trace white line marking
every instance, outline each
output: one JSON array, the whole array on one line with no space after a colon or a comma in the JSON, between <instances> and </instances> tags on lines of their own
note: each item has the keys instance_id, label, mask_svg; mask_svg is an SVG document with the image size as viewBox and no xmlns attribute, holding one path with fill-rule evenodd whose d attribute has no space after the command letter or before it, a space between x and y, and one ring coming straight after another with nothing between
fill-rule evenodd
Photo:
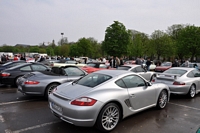
<instances>
[{"instance_id":1,"label":"white line marking","mask_svg":"<svg viewBox=\"0 0 200 133\"><path fill-rule=\"evenodd\" d=\"M40 100L38 99L34 99L32 100L28 100L18 101L10 102L0 103L0 107L2 105L6 105L13 104L26 102Z\"/></svg>"},{"instance_id":2,"label":"white line marking","mask_svg":"<svg viewBox=\"0 0 200 133\"><path fill-rule=\"evenodd\" d=\"M1 123L5 122L5 121L2 115L0 115L0 122L3 122Z\"/></svg>"},{"instance_id":3,"label":"white line marking","mask_svg":"<svg viewBox=\"0 0 200 133\"><path fill-rule=\"evenodd\" d=\"M56 121L54 122L45 123L43 124L34 126L22 129L14 131L12 131L8 129L7 130L8 131L11 131L11 133L18 133L30 130L42 127L54 124L62 121ZM10 132L6 132L8 133ZM5 131L6 131L6 130L5 130Z\"/></svg>"},{"instance_id":4,"label":"white line marking","mask_svg":"<svg viewBox=\"0 0 200 133\"><path fill-rule=\"evenodd\" d=\"M199 108L196 108L192 107L179 104L169 102L169 104L171 104L179 106L186 108L192 109L195 110L200 110Z\"/></svg>"}]
</instances>

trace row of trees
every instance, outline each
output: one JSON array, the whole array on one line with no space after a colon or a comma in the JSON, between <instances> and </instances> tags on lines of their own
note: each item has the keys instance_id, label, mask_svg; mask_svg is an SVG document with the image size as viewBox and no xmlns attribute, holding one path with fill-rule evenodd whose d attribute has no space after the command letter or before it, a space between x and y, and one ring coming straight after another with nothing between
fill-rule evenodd
<instances>
[{"instance_id":1,"label":"row of trees","mask_svg":"<svg viewBox=\"0 0 200 133\"><path fill-rule=\"evenodd\" d=\"M194 25L186 24L176 24L168 27L166 31L156 30L150 35L138 31L126 29L126 27L121 23L117 21L113 21L115 22L106 28L104 41L99 43L93 38L81 38L76 42L68 42L66 38L60 40L57 46L54 41L46 46L43 44L37 46L23 47L24 46L15 47L6 45L0 46L0 51L5 52L21 53L26 52L31 52L46 53L51 56L58 55L65 56L87 56L93 58L98 58L103 56L106 57L110 55L112 56L116 56L120 57L124 56L129 57L149 57L152 59L156 59L160 60L162 56L162 59L168 60L176 58L182 59L189 58L193 61L194 57L198 57L200 54L200 28Z\"/></svg>"}]
</instances>

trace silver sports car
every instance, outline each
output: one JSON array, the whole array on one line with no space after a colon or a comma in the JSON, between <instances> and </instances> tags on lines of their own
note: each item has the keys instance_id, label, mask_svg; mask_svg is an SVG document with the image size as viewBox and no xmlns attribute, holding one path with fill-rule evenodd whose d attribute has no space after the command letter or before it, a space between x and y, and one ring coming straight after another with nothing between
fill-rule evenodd
<instances>
[{"instance_id":1,"label":"silver sports car","mask_svg":"<svg viewBox=\"0 0 200 133\"><path fill-rule=\"evenodd\" d=\"M24 94L28 95L32 95L45 96L47 99L48 97L48 96L55 87L61 84L66 82L70 82L78 79L86 75L87 75L87 73L81 69L76 66L66 66L64 67L53 67L51 72L46 71L44 72L32 72L28 74L25 75L17 80L18 90Z\"/></svg>"},{"instance_id":2,"label":"silver sports car","mask_svg":"<svg viewBox=\"0 0 200 133\"><path fill-rule=\"evenodd\" d=\"M151 81L155 75L157 73L150 71L148 71L146 70L144 65L137 65L127 64L125 65L120 66L116 69L119 70L126 70L131 71L137 73L143 77L148 81Z\"/></svg>"},{"instance_id":3,"label":"silver sports car","mask_svg":"<svg viewBox=\"0 0 200 133\"><path fill-rule=\"evenodd\" d=\"M100 131L104 132L108 132L114 129L117 125L120 120L128 116L149 108L152 107L156 107L160 109L164 108L169 100L170 94L168 86L164 84L160 83L156 84L152 84L146 80L141 76L135 73L129 71L119 70L101 70L89 74L78 80L74 82L61 84L54 89L53 93L49 95L49 105L51 110L53 114L62 120L75 125L80 126L96 126Z\"/></svg>"},{"instance_id":4,"label":"silver sports car","mask_svg":"<svg viewBox=\"0 0 200 133\"><path fill-rule=\"evenodd\" d=\"M169 86L170 92L174 94L182 94L186 95L186 94L191 98L195 97L196 94L200 92L200 71L195 68L177 67L173 67L167 70L162 73L158 73L155 79L152 80L152 83L163 83Z\"/></svg>"}]
</instances>

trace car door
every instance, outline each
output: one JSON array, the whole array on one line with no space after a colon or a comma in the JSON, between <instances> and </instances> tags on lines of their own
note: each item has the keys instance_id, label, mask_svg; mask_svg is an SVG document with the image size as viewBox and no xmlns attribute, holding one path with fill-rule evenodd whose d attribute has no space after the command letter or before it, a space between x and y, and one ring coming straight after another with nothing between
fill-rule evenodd
<instances>
[{"instance_id":1,"label":"car door","mask_svg":"<svg viewBox=\"0 0 200 133\"><path fill-rule=\"evenodd\" d=\"M127 88L129 96L129 98L131 105L134 110L138 110L144 108L153 104L155 104L156 98L156 93L155 89L151 86L147 86L146 82L142 78L137 75L130 75L128 76L127 76L122 79L124 82Z\"/></svg>"}]
</instances>

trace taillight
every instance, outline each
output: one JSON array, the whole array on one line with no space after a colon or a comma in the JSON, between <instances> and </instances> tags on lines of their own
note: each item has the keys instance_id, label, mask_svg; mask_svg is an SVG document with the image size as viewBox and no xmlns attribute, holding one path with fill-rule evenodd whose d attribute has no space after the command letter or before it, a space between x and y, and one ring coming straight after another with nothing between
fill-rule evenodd
<instances>
[{"instance_id":1,"label":"taillight","mask_svg":"<svg viewBox=\"0 0 200 133\"><path fill-rule=\"evenodd\" d=\"M176 81L172 84L175 85L185 85L185 83L183 82L178 82Z\"/></svg>"},{"instance_id":2,"label":"taillight","mask_svg":"<svg viewBox=\"0 0 200 133\"><path fill-rule=\"evenodd\" d=\"M10 73L6 73L4 72L0 74L1 77L6 77L10 76Z\"/></svg>"},{"instance_id":3,"label":"taillight","mask_svg":"<svg viewBox=\"0 0 200 133\"><path fill-rule=\"evenodd\" d=\"M77 99L76 99L70 103L73 105L82 106L93 106L96 102L97 100L90 98L86 97L82 97Z\"/></svg>"},{"instance_id":4,"label":"taillight","mask_svg":"<svg viewBox=\"0 0 200 133\"><path fill-rule=\"evenodd\" d=\"M152 79L151 82L155 82L155 79Z\"/></svg>"},{"instance_id":5,"label":"taillight","mask_svg":"<svg viewBox=\"0 0 200 133\"><path fill-rule=\"evenodd\" d=\"M35 85L35 84L39 84L39 82L37 81L25 81L24 84Z\"/></svg>"}]
</instances>

